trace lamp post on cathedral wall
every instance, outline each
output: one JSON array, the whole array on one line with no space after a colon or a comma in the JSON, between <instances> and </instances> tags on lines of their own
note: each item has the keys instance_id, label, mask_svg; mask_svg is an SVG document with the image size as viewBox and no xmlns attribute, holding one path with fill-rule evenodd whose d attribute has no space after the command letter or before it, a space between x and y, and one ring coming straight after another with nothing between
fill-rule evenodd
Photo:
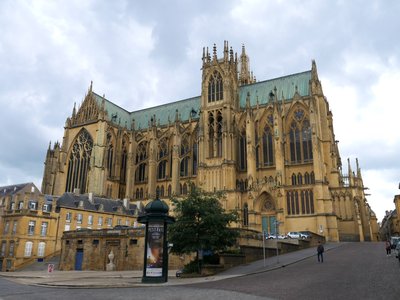
<instances>
[{"instance_id":1,"label":"lamp post on cathedral wall","mask_svg":"<svg viewBox=\"0 0 400 300\"><path fill-rule=\"evenodd\" d=\"M167 225L176 222L174 218L168 215L169 206L158 198L148 203L145 207L145 214L138 217L138 222L142 223L146 225L144 261L142 283L163 283L168 281L168 253L167 230Z\"/></svg>"}]
</instances>

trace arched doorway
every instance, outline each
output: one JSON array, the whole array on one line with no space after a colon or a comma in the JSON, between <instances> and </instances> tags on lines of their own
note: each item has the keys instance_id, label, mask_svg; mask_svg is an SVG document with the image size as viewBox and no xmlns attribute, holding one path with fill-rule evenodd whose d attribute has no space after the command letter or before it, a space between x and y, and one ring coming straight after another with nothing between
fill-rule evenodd
<instances>
[{"instance_id":1,"label":"arched doorway","mask_svg":"<svg viewBox=\"0 0 400 300\"><path fill-rule=\"evenodd\" d=\"M271 195L265 192L260 195L259 199L259 203L260 207L262 231L267 233L270 234L276 234L276 207L275 202Z\"/></svg>"}]
</instances>

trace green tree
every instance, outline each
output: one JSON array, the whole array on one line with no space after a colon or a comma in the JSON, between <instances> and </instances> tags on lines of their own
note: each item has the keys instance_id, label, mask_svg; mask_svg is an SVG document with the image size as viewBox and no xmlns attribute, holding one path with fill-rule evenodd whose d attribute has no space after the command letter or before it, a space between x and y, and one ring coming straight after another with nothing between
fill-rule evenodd
<instances>
[{"instance_id":1,"label":"green tree","mask_svg":"<svg viewBox=\"0 0 400 300\"><path fill-rule=\"evenodd\" d=\"M210 250L214 252L223 250L234 245L239 234L238 230L229 227L230 224L238 220L238 214L235 212L226 212L221 205L220 201L224 195L220 192L214 193L207 193L191 184L190 192L184 200L172 199L174 206L174 211L176 222L169 226L169 242L173 243L172 252L178 254L191 253L196 252L198 259L199 250Z\"/></svg>"}]
</instances>

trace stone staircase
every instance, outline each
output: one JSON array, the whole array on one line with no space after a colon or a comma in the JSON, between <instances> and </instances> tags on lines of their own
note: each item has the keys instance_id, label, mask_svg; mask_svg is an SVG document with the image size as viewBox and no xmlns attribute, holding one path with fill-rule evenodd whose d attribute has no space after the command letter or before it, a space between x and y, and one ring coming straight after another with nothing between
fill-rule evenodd
<instances>
[{"instance_id":1,"label":"stone staircase","mask_svg":"<svg viewBox=\"0 0 400 300\"><path fill-rule=\"evenodd\" d=\"M48 265L49 264L54 264L54 270L58 270L58 268L60 260L60 256L59 254L45 259L41 262L35 261L32 263L28 265L22 267L17 270L16 271L16 272L23 271L47 271Z\"/></svg>"}]
</instances>

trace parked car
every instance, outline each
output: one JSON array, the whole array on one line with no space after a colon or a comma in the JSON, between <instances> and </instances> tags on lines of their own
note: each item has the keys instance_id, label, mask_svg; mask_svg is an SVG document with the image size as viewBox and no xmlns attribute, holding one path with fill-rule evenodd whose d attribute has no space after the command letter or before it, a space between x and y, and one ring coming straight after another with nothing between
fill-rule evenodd
<instances>
[{"instance_id":1,"label":"parked car","mask_svg":"<svg viewBox=\"0 0 400 300\"><path fill-rule=\"evenodd\" d=\"M287 236L283 234L279 234L278 237L278 239L287 239Z\"/></svg>"},{"instance_id":2,"label":"parked car","mask_svg":"<svg viewBox=\"0 0 400 300\"><path fill-rule=\"evenodd\" d=\"M397 259L398 258L400 262L400 243L397 243L396 247L394 251L395 251L395 255Z\"/></svg>"},{"instance_id":3,"label":"parked car","mask_svg":"<svg viewBox=\"0 0 400 300\"><path fill-rule=\"evenodd\" d=\"M274 234L267 234L265 235L266 239L276 239L276 235Z\"/></svg>"},{"instance_id":4,"label":"parked car","mask_svg":"<svg viewBox=\"0 0 400 300\"><path fill-rule=\"evenodd\" d=\"M301 237L301 233L299 232L288 232L287 237L293 239L300 239Z\"/></svg>"},{"instance_id":5,"label":"parked car","mask_svg":"<svg viewBox=\"0 0 400 300\"><path fill-rule=\"evenodd\" d=\"M390 240L391 246L392 249L396 249L397 244L400 242L400 237L394 236L392 236Z\"/></svg>"},{"instance_id":6,"label":"parked car","mask_svg":"<svg viewBox=\"0 0 400 300\"><path fill-rule=\"evenodd\" d=\"M301 237L303 239L310 239L311 237L311 233L308 231L300 231Z\"/></svg>"}]
</instances>

